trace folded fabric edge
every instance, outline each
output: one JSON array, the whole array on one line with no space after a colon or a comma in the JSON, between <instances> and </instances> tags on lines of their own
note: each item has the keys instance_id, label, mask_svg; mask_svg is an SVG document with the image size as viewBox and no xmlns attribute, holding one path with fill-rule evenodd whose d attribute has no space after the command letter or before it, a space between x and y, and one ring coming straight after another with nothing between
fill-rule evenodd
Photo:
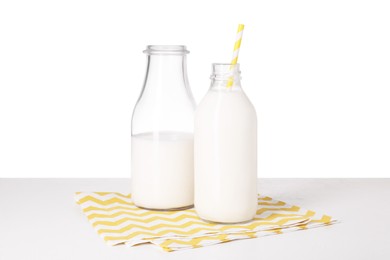
<instances>
[{"instance_id":1,"label":"folded fabric edge","mask_svg":"<svg viewBox=\"0 0 390 260\"><path fill-rule=\"evenodd\" d=\"M311 228L316 228L336 224L341 222L334 220L328 223L315 223L306 228L299 228L299 226L289 228L285 229L282 232L272 231L269 230L267 231L253 232L249 237L249 233L245 234L230 234L230 238L223 240L219 240L217 237L207 236L202 237L202 245L196 244L187 244L192 242L190 241L183 241L179 239L168 239L166 240L164 239L152 241L149 242L161 248L163 251L170 252L187 249L192 249L202 247L239 240L254 238L265 236L274 235L293 232L294 231L300 231L305 230Z\"/></svg>"},{"instance_id":2,"label":"folded fabric edge","mask_svg":"<svg viewBox=\"0 0 390 260\"><path fill-rule=\"evenodd\" d=\"M253 236L255 233L255 238L260 234L264 236L275 234L280 234L295 231L303 230L336 224L341 222L334 219L329 222L323 223L316 222L298 225L294 225L282 228L274 228L266 230L251 231L249 230L246 231L210 233L208 234L201 234L193 236L177 236L161 237L157 237L143 238L135 240L111 241L106 241L107 244L111 246L115 246L124 244L130 247L138 245L143 244L149 243L157 245L161 244L164 241L172 240L178 241L182 241L194 239L199 239L204 238L213 239L213 237L224 236ZM233 240L238 240L236 239L228 239L226 242Z\"/></svg>"}]
</instances>

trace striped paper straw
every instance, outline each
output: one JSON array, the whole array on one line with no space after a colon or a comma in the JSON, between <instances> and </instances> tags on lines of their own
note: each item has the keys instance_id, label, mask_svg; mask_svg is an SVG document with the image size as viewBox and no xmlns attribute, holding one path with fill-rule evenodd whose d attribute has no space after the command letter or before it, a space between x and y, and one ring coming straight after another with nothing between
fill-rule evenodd
<instances>
[{"instance_id":1,"label":"striped paper straw","mask_svg":"<svg viewBox=\"0 0 390 260\"><path fill-rule=\"evenodd\" d=\"M236 36L236 40L234 46L233 54L231 63L230 70L233 69L234 65L236 65L237 64L239 52L241 44L244 27L244 25L243 24L239 24ZM227 88L231 88L233 85L234 81L233 77L230 77L228 81Z\"/></svg>"}]
</instances>

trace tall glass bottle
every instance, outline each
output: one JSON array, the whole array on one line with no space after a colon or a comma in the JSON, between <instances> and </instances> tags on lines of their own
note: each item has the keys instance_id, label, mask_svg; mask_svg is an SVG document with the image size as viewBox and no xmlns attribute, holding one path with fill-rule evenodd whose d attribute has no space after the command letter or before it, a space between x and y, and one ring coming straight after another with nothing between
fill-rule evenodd
<instances>
[{"instance_id":1,"label":"tall glass bottle","mask_svg":"<svg viewBox=\"0 0 390 260\"><path fill-rule=\"evenodd\" d=\"M134 110L132 120L132 199L136 205L143 208L159 210L168 210L185 208L193 206L193 118L195 103L187 80L186 56L188 52L185 46L173 45L149 45L144 52L147 56L147 68L145 80L140 96Z\"/></svg>"},{"instance_id":2,"label":"tall glass bottle","mask_svg":"<svg viewBox=\"0 0 390 260\"><path fill-rule=\"evenodd\" d=\"M196 109L195 121L194 144L195 186L195 208L199 216L203 219L216 222L227 223L241 222L250 220L255 216L257 208L257 119L255 109L241 88L239 65L221 64L213 64L213 73L211 77L211 86L208 92ZM233 85L228 87L228 82L233 78Z\"/></svg>"}]
</instances>

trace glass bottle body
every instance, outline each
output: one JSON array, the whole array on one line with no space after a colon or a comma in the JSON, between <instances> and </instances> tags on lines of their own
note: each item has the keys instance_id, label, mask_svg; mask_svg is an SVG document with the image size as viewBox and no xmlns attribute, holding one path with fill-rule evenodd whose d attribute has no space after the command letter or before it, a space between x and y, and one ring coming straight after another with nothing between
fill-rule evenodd
<instances>
[{"instance_id":1,"label":"glass bottle body","mask_svg":"<svg viewBox=\"0 0 390 260\"><path fill-rule=\"evenodd\" d=\"M235 223L251 220L255 216L257 208L257 121L255 109L241 88L238 64L231 69L229 64L213 64L212 86L197 108L195 116L194 147L195 189L195 207L199 216L205 220L222 223ZM233 86L227 88L228 80L234 79Z\"/></svg>"},{"instance_id":2,"label":"glass bottle body","mask_svg":"<svg viewBox=\"0 0 390 260\"><path fill-rule=\"evenodd\" d=\"M134 109L132 123L132 197L135 204L143 208L159 210L170 210L191 207L193 203L193 116L195 105L188 82L186 67L186 56L188 52L184 46L158 46L154 45L147 47L146 51L148 62L145 82L139 99Z\"/></svg>"}]
</instances>

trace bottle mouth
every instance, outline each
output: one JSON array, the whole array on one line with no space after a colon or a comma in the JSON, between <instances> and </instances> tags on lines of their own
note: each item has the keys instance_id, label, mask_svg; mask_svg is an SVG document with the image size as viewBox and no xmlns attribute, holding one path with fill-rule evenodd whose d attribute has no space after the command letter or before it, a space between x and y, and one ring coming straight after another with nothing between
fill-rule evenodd
<instances>
[{"instance_id":1,"label":"bottle mouth","mask_svg":"<svg viewBox=\"0 0 390 260\"><path fill-rule=\"evenodd\" d=\"M239 64L221 63L213 63L212 66L212 74L210 77L211 79L220 80L224 80L228 79L232 77L235 79L241 79L240 75L241 73Z\"/></svg>"},{"instance_id":2,"label":"bottle mouth","mask_svg":"<svg viewBox=\"0 0 390 260\"><path fill-rule=\"evenodd\" d=\"M189 53L189 51L187 50L185 45L149 45L145 48L147 49L142 52L148 55L184 55Z\"/></svg>"}]
</instances>

